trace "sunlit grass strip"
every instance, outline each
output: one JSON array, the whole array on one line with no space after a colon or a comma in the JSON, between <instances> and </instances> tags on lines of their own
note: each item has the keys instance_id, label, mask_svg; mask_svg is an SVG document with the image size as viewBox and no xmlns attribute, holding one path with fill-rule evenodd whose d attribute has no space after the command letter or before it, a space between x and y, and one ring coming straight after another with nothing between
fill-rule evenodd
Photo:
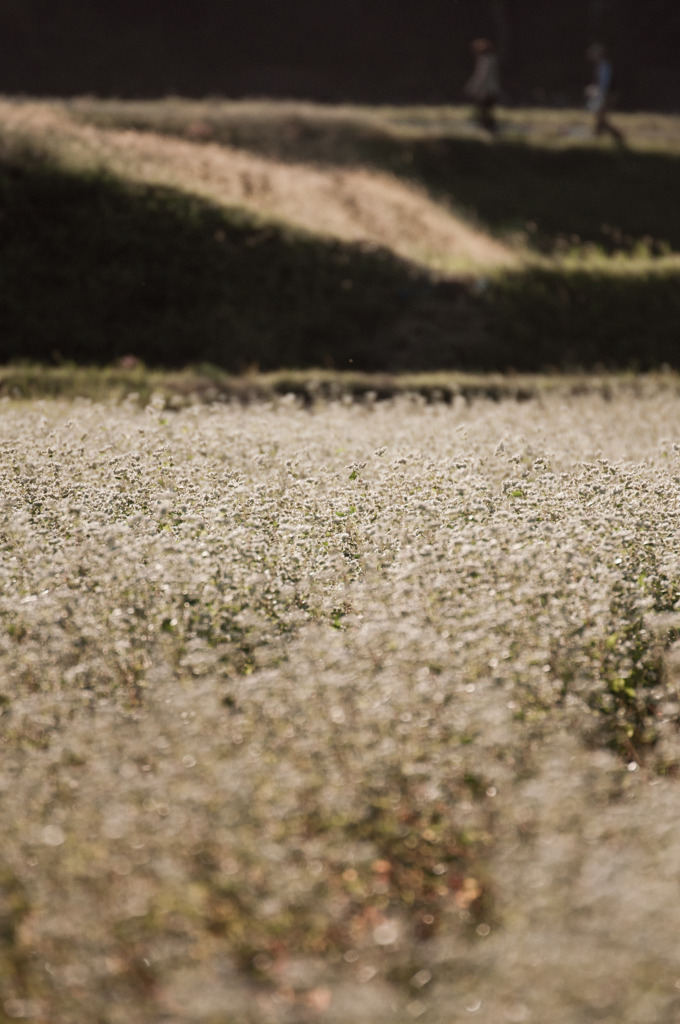
<instances>
[{"instance_id":1,"label":"sunlit grass strip","mask_svg":"<svg viewBox=\"0 0 680 1024\"><path fill-rule=\"evenodd\" d=\"M334 400L379 401L410 395L434 402L514 399L520 401L582 394L602 395L606 397L680 391L680 373L673 371L644 374L631 372L613 373L514 374L441 372L396 374L347 372L318 369L230 374L214 366L188 367L179 371L153 370L131 358L131 364L102 367L64 363L58 366L24 363L0 366L0 398L16 401L51 398L66 400L78 398L109 402L129 400L145 406L153 396L162 398L168 408L180 408L188 404L233 401L245 403L295 398L305 405Z\"/></svg>"}]
</instances>

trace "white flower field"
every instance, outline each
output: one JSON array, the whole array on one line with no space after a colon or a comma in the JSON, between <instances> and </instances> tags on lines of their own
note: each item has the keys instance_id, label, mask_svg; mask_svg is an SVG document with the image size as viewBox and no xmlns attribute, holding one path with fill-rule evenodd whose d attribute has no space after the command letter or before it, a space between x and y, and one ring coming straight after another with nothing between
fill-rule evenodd
<instances>
[{"instance_id":1,"label":"white flower field","mask_svg":"<svg viewBox=\"0 0 680 1024\"><path fill-rule=\"evenodd\" d=\"M163 402L3 401L0 405L0 815L0 1018L59 1024L360 1024L482 1021L486 1024L642 1024L680 1019L680 698L680 535L680 394L639 380L602 397L555 392L530 401L337 400L304 408L293 399L166 409Z\"/></svg>"}]
</instances>

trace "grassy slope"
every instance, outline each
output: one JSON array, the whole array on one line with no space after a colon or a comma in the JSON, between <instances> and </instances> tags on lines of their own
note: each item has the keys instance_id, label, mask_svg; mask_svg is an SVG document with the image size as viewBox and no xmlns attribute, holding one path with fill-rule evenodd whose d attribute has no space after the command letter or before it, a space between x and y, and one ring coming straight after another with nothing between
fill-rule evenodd
<instances>
[{"instance_id":1,"label":"grassy slope","mask_svg":"<svg viewBox=\"0 0 680 1024\"><path fill-rule=\"evenodd\" d=\"M680 125L677 118L654 115L620 115L617 119L631 143L625 153L589 139L590 117L577 112L510 111L504 116L502 133L494 143L468 123L466 108L406 108L386 109L328 108L302 104L193 102L168 100L151 103L76 102L75 115L100 126L150 130L204 142L212 140L275 159L340 166L362 164L383 168L404 179L416 181L497 234L514 236L515 231L528 231L525 243L541 252L558 253L590 241L606 252L627 251L642 243L657 251L680 249L680 212L672 200L680 154Z\"/></svg>"},{"instance_id":2,"label":"grassy slope","mask_svg":"<svg viewBox=\"0 0 680 1024\"><path fill-rule=\"evenodd\" d=\"M672 118L665 125L666 150L644 136L644 123L627 123L635 148L625 154L582 142L583 122L557 118L509 125L506 136L491 146L460 119L437 120L422 113L348 111L268 105L185 104L177 101L158 104L77 104L76 116L112 126L147 128L195 139L197 158L205 138L230 143L277 161L376 166L429 189L441 202L459 204L497 234L515 242L525 266L478 284L479 274L445 279L385 251L315 235L193 195L193 178L184 191L126 180L107 172L106 153L93 160L74 153L74 139L63 161L57 129L47 147L37 138L6 144L0 179L3 213L0 318L0 357L104 363L131 352L153 365L177 366L202 360L232 370L323 365L340 369L389 370L450 368L531 371L546 367L675 365L680 304L677 261L666 254L680 248L680 215L668 199L677 170L678 150Z\"/></svg>"},{"instance_id":3,"label":"grassy slope","mask_svg":"<svg viewBox=\"0 0 680 1024\"><path fill-rule=\"evenodd\" d=\"M152 365L180 366L190 361L208 361L236 371L255 365L264 368L321 364L376 369L387 363L438 365L443 339L461 326L468 345L476 316L463 285L441 285L386 253L368 253L355 246L329 242L275 226L265 227L249 217L167 190L125 185L105 176L78 176L38 164L0 170L0 194L5 213L0 272L0 357L106 363L133 352ZM430 319L439 318L439 331L430 328ZM408 318L408 333L400 334ZM416 352L413 339L422 339Z\"/></svg>"}]
</instances>

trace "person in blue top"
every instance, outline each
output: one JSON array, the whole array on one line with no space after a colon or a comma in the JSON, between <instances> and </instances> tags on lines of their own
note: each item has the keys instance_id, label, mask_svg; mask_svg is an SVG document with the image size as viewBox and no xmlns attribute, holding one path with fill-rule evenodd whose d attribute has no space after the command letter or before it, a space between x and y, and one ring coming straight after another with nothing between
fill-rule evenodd
<instances>
[{"instance_id":1,"label":"person in blue top","mask_svg":"<svg viewBox=\"0 0 680 1024\"><path fill-rule=\"evenodd\" d=\"M608 116L612 103L613 69L604 46L598 43L594 43L588 48L587 56L593 65L594 73L594 81L586 88L587 108L595 114L594 132L598 136L606 133L613 137L618 144L623 145L625 140L623 134L611 122Z\"/></svg>"}]
</instances>

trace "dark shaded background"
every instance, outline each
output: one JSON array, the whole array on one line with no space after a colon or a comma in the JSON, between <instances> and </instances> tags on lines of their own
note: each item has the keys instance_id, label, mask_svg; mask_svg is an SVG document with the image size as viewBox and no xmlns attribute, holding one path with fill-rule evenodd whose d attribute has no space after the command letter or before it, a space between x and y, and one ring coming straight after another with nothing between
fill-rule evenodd
<instances>
[{"instance_id":1,"label":"dark shaded background","mask_svg":"<svg viewBox=\"0 0 680 1024\"><path fill-rule=\"evenodd\" d=\"M502 46L506 100L512 103L580 104L587 70L583 54L588 43L598 37L608 42L615 57L621 107L632 109L680 110L680 3L676 0L474 0L255 0L245 4L223 0L0 0L0 92L39 95L92 94L125 97L150 97L170 94L285 97L337 102L458 102L469 70L468 42L474 35L492 34Z\"/></svg>"}]
</instances>

